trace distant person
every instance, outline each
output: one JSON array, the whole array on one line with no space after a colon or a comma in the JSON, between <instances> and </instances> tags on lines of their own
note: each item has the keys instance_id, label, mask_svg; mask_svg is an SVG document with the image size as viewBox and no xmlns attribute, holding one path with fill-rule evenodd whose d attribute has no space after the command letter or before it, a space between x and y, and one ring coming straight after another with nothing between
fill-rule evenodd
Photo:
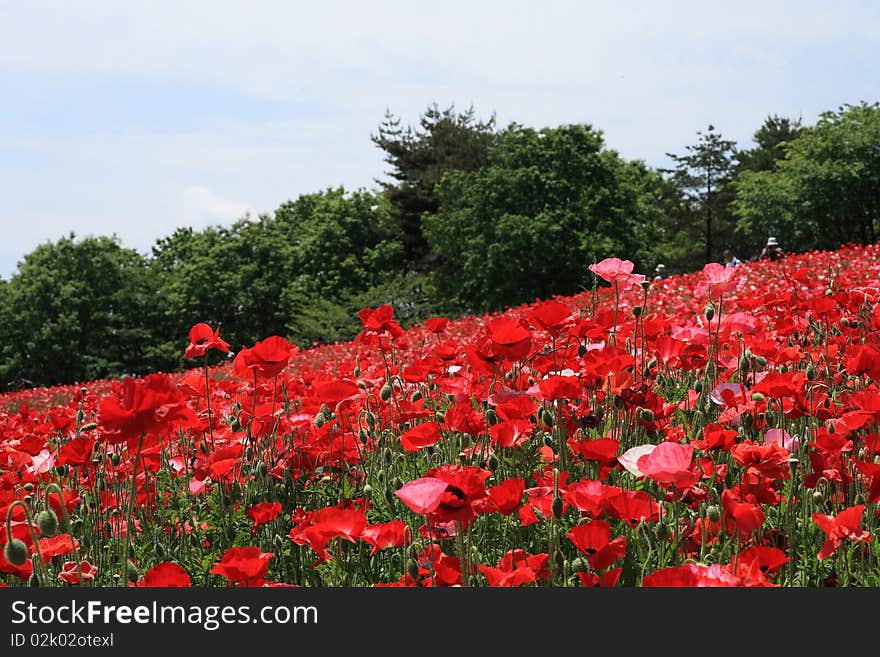
<instances>
[{"instance_id":1,"label":"distant person","mask_svg":"<svg viewBox=\"0 0 880 657\"><path fill-rule=\"evenodd\" d=\"M736 257L730 249L726 249L723 254L726 267L736 267L742 264L740 259Z\"/></svg>"},{"instance_id":2,"label":"distant person","mask_svg":"<svg viewBox=\"0 0 880 657\"><path fill-rule=\"evenodd\" d=\"M767 242L758 259L767 259L774 261L784 258L784 254L775 237L772 236L768 238Z\"/></svg>"},{"instance_id":3,"label":"distant person","mask_svg":"<svg viewBox=\"0 0 880 657\"><path fill-rule=\"evenodd\" d=\"M665 265L661 263L656 266L655 271L654 280L662 280L667 277Z\"/></svg>"}]
</instances>

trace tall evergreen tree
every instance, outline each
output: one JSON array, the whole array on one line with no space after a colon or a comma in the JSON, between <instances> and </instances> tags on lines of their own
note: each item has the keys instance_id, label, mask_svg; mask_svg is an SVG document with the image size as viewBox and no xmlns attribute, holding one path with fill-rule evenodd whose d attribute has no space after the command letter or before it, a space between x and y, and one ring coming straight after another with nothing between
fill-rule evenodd
<instances>
[{"instance_id":1,"label":"tall evergreen tree","mask_svg":"<svg viewBox=\"0 0 880 657\"><path fill-rule=\"evenodd\" d=\"M377 133L371 136L372 141L386 153L385 161L392 167L388 174L392 181L377 181L386 192L402 235L405 257L408 264L418 269L425 269L429 251L421 226L423 215L437 213L438 203L435 187L445 172L451 170L474 171L485 165L490 147L496 140L494 115L487 120L477 120L473 106L462 112L456 112L453 105L441 110L435 102L420 117L418 127L402 127L400 118L387 111Z\"/></svg>"},{"instance_id":2,"label":"tall evergreen tree","mask_svg":"<svg viewBox=\"0 0 880 657\"><path fill-rule=\"evenodd\" d=\"M699 138L696 144L686 146L687 155L666 154L676 163L675 169L662 170L671 175L670 179L695 217L701 217L704 226L703 235L705 263L711 261L719 250L717 237L730 238L734 226L729 209L732 196L727 186L734 174L735 141L724 139L711 123L707 130L696 132Z\"/></svg>"}]
</instances>

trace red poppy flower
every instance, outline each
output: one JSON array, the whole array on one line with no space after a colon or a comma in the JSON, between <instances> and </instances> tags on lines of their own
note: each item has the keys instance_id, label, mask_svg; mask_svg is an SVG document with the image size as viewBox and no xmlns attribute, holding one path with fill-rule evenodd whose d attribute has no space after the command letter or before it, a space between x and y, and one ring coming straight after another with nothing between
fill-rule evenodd
<instances>
[{"instance_id":1,"label":"red poppy flower","mask_svg":"<svg viewBox=\"0 0 880 657\"><path fill-rule=\"evenodd\" d=\"M190 342L185 351L184 358L189 359L204 356L211 349L217 349L224 353L230 353L229 345L219 337L219 326L215 331L206 323L197 323L190 329L189 336Z\"/></svg>"},{"instance_id":2,"label":"red poppy flower","mask_svg":"<svg viewBox=\"0 0 880 657\"><path fill-rule=\"evenodd\" d=\"M702 271L705 281L701 289L707 291L712 296L724 294L736 288L736 283L732 279L736 272L736 268L728 267L719 263L711 262L705 265Z\"/></svg>"},{"instance_id":3,"label":"red poppy flower","mask_svg":"<svg viewBox=\"0 0 880 657\"><path fill-rule=\"evenodd\" d=\"M645 280L645 276L641 274L631 274L635 264L628 260L621 260L618 258L608 258L589 266L589 270L604 280L617 286L621 292L626 290L633 286L639 284Z\"/></svg>"},{"instance_id":4,"label":"red poppy flower","mask_svg":"<svg viewBox=\"0 0 880 657\"><path fill-rule=\"evenodd\" d=\"M734 445L737 435L737 431L726 429L720 425L712 423L707 423L703 429L701 439L693 442L694 448L706 451L717 449L724 451L728 451Z\"/></svg>"},{"instance_id":5,"label":"red poppy flower","mask_svg":"<svg viewBox=\"0 0 880 657\"><path fill-rule=\"evenodd\" d=\"M509 478L497 485L487 489L487 497L484 502L477 505L475 502L475 508L482 513L488 513L497 512L503 515L509 515L517 508L521 505L525 486L525 480L521 478Z\"/></svg>"},{"instance_id":6,"label":"red poppy flower","mask_svg":"<svg viewBox=\"0 0 880 657\"><path fill-rule=\"evenodd\" d=\"M745 441L730 447L730 453L738 464L746 467L746 478L749 483L756 484L760 475L769 479L790 479L790 466L789 462L790 454L787 449L774 442L764 444L751 441Z\"/></svg>"},{"instance_id":7,"label":"red poppy flower","mask_svg":"<svg viewBox=\"0 0 880 657\"><path fill-rule=\"evenodd\" d=\"M816 513L812 514L812 519L826 535L826 541L817 556L820 561L825 559L834 554L844 539L861 542L869 542L873 539L871 533L859 527L865 508L864 503L843 510L835 516Z\"/></svg>"},{"instance_id":8,"label":"red poppy flower","mask_svg":"<svg viewBox=\"0 0 880 657\"><path fill-rule=\"evenodd\" d=\"M580 380L575 376L552 375L539 381L538 385L544 400L551 401L561 399L576 399L580 397L581 391Z\"/></svg>"},{"instance_id":9,"label":"red poppy flower","mask_svg":"<svg viewBox=\"0 0 880 657\"><path fill-rule=\"evenodd\" d=\"M233 362L233 373L238 377L244 379L251 379L255 376L265 378L271 378L278 375L288 364L291 357L299 351L297 347L280 336L272 336L258 342L250 349L245 348L239 351Z\"/></svg>"},{"instance_id":10,"label":"red poppy flower","mask_svg":"<svg viewBox=\"0 0 880 657\"><path fill-rule=\"evenodd\" d=\"M400 439L401 445L406 452L415 452L428 446L436 444L442 440L439 423L435 422L424 422L408 430L400 435Z\"/></svg>"},{"instance_id":11,"label":"red poppy flower","mask_svg":"<svg viewBox=\"0 0 880 657\"><path fill-rule=\"evenodd\" d=\"M392 547L401 547L409 541L411 532L406 522L399 520L393 520L388 522L370 525L365 528L361 534L361 538L374 548L370 551L370 556L375 555L378 551Z\"/></svg>"},{"instance_id":12,"label":"red poppy flower","mask_svg":"<svg viewBox=\"0 0 880 657\"><path fill-rule=\"evenodd\" d=\"M662 569L643 577L643 587L738 587L742 585L741 579L725 570L721 565L717 564L711 566L689 563L681 566Z\"/></svg>"},{"instance_id":13,"label":"red poppy flower","mask_svg":"<svg viewBox=\"0 0 880 657\"><path fill-rule=\"evenodd\" d=\"M81 569L83 581L93 581L98 571L97 567L86 560L82 560L79 564L80 568L77 568L77 562L73 561L65 562L58 576L61 580L69 584L74 585L80 583L79 572Z\"/></svg>"},{"instance_id":14,"label":"red poppy flower","mask_svg":"<svg viewBox=\"0 0 880 657\"><path fill-rule=\"evenodd\" d=\"M105 397L101 402L99 419L106 436L119 440L134 438L149 432L160 432L181 424L190 424L198 421L177 388L173 384L169 376L161 374L151 374L141 381L130 377L120 384L113 385L115 396Z\"/></svg>"},{"instance_id":15,"label":"red poppy flower","mask_svg":"<svg viewBox=\"0 0 880 657\"><path fill-rule=\"evenodd\" d=\"M549 556L546 552L538 555L531 555L523 550L507 551L496 567L481 565L477 567L486 578L490 587L516 587L526 584L536 582L539 577L547 579L549 575L547 564L549 560Z\"/></svg>"},{"instance_id":16,"label":"red poppy flower","mask_svg":"<svg viewBox=\"0 0 880 657\"><path fill-rule=\"evenodd\" d=\"M356 338L356 342L373 342L384 337L392 340L402 337L405 332L394 318L394 310L391 305L385 304L375 309L364 308L359 311L358 315L364 328Z\"/></svg>"},{"instance_id":17,"label":"red poppy flower","mask_svg":"<svg viewBox=\"0 0 880 657\"><path fill-rule=\"evenodd\" d=\"M319 556L324 561L331 560L331 555L326 552L326 547L333 538L340 537L354 544L362 535L368 524L366 516L363 510L351 508L325 507L316 514L311 524L305 523L291 530L290 537L296 544L308 544Z\"/></svg>"},{"instance_id":18,"label":"red poppy flower","mask_svg":"<svg viewBox=\"0 0 880 657\"><path fill-rule=\"evenodd\" d=\"M585 553L588 557L591 568L595 570L603 570L611 565L616 560L624 556L626 552L626 537L621 536L611 540L611 528L609 523L601 520L593 520L588 522L574 526L566 535L579 550Z\"/></svg>"},{"instance_id":19,"label":"red poppy flower","mask_svg":"<svg viewBox=\"0 0 880 657\"><path fill-rule=\"evenodd\" d=\"M530 421L522 419L515 419L502 422L489 426L488 431L494 446L505 448L510 448L517 447L526 442L531 435L533 430L533 426Z\"/></svg>"},{"instance_id":20,"label":"red poppy flower","mask_svg":"<svg viewBox=\"0 0 880 657\"><path fill-rule=\"evenodd\" d=\"M570 308L565 304L555 300L549 300L541 303L532 308L529 317L539 326L554 336L559 335L562 331L567 323L572 319L573 314Z\"/></svg>"},{"instance_id":21,"label":"red poppy flower","mask_svg":"<svg viewBox=\"0 0 880 657\"><path fill-rule=\"evenodd\" d=\"M461 407L455 406L447 409L444 415L444 422L448 431L474 435L478 435L486 431L487 427L487 423L484 415L477 410L471 407Z\"/></svg>"},{"instance_id":22,"label":"red poppy flower","mask_svg":"<svg viewBox=\"0 0 880 657\"><path fill-rule=\"evenodd\" d=\"M71 554L74 552L74 542L78 550L80 541L71 538L70 534L64 533L52 537L39 539L38 544L39 549L45 563L48 563L52 557Z\"/></svg>"},{"instance_id":23,"label":"red poppy flower","mask_svg":"<svg viewBox=\"0 0 880 657\"><path fill-rule=\"evenodd\" d=\"M486 333L489 338L492 354L506 360L520 360L527 357L532 348L531 333L527 324L523 321L506 316L500 316L489 321L486 327Z\"/></svg>"},{"instance_id":24,"label":"red poppy flower","mask_svg":"<svg viewBox=\"0 0 880 657\"><path fill-rule=\"evenodd\" d=\"M253 522L253 532L256 532L257 528L272 521L280 515L282 508L281 503L263 502L254 505L248 508L246 512Z\"/></svg>"},{"instance_id":25,"label":"red poppy flower","mask_svg":"<svg viewBox=\"0 0 880 657\"><path fill-rule=\"evenodd\" d=\"M614 569L609 570L599 575L587 572L578 572L578 577L583 587L594 588L610 588L616 585L622 573L623 568L619 567Z\"/></svg>"},{"instance_id":26,"label":"red poppy flower","mask_svg":"<svg viewBox=\"0 0 880 657\"><path fill-rule=\"evenodd\" d=\"M743 534L748 534L759 529L763 524L765 519L765 515L760 505L739 500L734 492L729 489L725 489L721 494L722 507L725 512L727 522L732 524Z\"/></svg>"},{"instance_id":27,"label":"red poppy flower","mask_svg":"<svg viewBox=\"0 0 880 657\"><path fill-rule=\"evenodd\" d=\"M259 547L234 547L227 550L218 563L211 568L210 573L220 575L228 579L230 584L261 585L267 572L269 560L273 557L275 553L262 553Z\"/></svg>"},{"instance_id":28,"label":"red poppy flower","mask_svg":"<svg viewBox=\"0 0 880 657\"><path fill-rule=\"evenodd\" d=\"M67 442L61 450L55 465L68 465L77 466L91 463L93 448L95 443L94 439L81 436L77 438L73 438Z\"/></svg>"},{"instance_id":29,"label":"red poppy flower","mask_svg":"<svg viewBox=\"0 0 880 657\"><path fill-rule=\"evenodd\" d=\"M752 546L741 552L731 563L731 571L741 577L747 585L767 586L771 585L766 578L769 575L773 575L789 561L788 556L779 548L768 546ZM736 570L732 569L735 560Z\"/></svg>"},{"instance_id":30,"label":"red poppy flower","mask_svg":"<svg viewBox=\"0 0 880 657\"><path fill-rule=\"evenodd\" d=\"M637 462L638 470L645 476L659 483L673 485L677 488L686 488L692 486L699 480L699 475L693 470L693 446L689 444L681 444L670 442L664 442L656 446L653 451L640 457Z\"/></svg>"},{"instance_id":31,"label":"red poppy flower","mask_svg":"<svg viewBox=\"0 0 880 657\"><path fill-rule=\"evenodd\" d=\"M485 481L492 473L477 467L445 465L429 470L421 479L409 482L395 493L413 511L427 516L429 521L439 523L458 521L468 525L476 512L472 504L486 496Z\"/></svg>"},{"instance_id":32,"label":"red poppy flower","mask_svg":"<svg viewBox=\"0 0 880 657\"><path fill-rule=\"evenodd\" d=\"M442 333L448 325L449 319L445 317L434 317L436 318L431 318L425 321L424 325L427 330L433 333Z\"/></svg>"},{"instance_id":33,"label":"red poppy flower","mask_svg":"<svg viewBox=\"0 0 880 657\"><path fill-rule=\"evenodd\" d=\"M158 588L161 587L191 587L191 579L187 572L182 567L175 563L169 562L162 562L149 569L141 580L137 582L136 587Z\"/></svg>"}]
</instances>

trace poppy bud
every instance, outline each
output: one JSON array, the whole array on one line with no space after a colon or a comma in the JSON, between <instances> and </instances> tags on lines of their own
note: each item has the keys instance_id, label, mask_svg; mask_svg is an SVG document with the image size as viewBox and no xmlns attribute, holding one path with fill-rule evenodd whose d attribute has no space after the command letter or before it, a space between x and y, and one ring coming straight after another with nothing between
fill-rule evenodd
<instances>
[{"instance_id":1,"label":"poppy bud","mask_svg":"<svg viewBox=\"0 0 880 657\"><path fill-rule=\"evenodd\" d=\"M704 311L704 316L707 321L711 321L715 315L715 306L711 301L707 306Z\"/></svg>"},{"instance_id":2,"label":"poppy bud","mask_svg":"<svg viewBox=\"0 0 880 657\"><path fill-rule=\"evenodd\" d=\"M380 484L385 482L386 477L386 473L384 469L379 469L376 473L376 479Z\"/></svg>"},{"instance_id":3,"label":"poppy bud","mask_svg":"<svg viewBox=\"0 0 880 657\"><path fill-rule=\"evenodd\" d=\"M28 579L28 586L31 588L40 588L40 582L35 570Z\"/></svg>"},{"instance_id":4,"label":"poppy bud","mask_svg":"<svg viewBox=\"0 0 880 657\"><path fill-rule=\"evenodd\" d=\"M755 363L756 363L759 369L764 369L766 366L766 362L767 364L766 358L765 358L761 356L757 356L755 359Z\"/></svg>"},{"instance_id":5,"label":"poppy bud","mask_svg":"<svg viewBox=\"0 0 880 657\"><path fill-rule=\"evenodd\" d=\"M552 413L546 408L541 409L541 421L546 425L552 427L554 423L554 419Z\"/></svg>"},{"instance_id":6,"label":"poppy bud","mask_svg":"<svg viewBox=\"0 0 880 657\"><path fill-rule=\"evenodd\" d=\"M467 456L464 452L460 452L457 457L460 464L465 464L467 460Z\"/></svg>"},{"instance_id":7,"label":"poppy bud","mask_svg":"<svg viewBox=\"0 0 880 657\"><path fill-rule=\"evenodd\" d=\"M703 389L703 384L701 380L696 380L693 385L693 387L694 391L698 393L702 393Z\"/></svg>"},{"instance_id":8,"label":"poppy bud","mask_svg":"<svg viewBox=\"0 0 880 657\"><path fill-rule=\"evenodd\" d=\"M324 425L325 421L324 414L319 412L315 417L314 419L314 423L315 427L319 429Z\"/></svg>"},{"instance_id":9,"label":"poppy bud","mask_svg":"<svg viewBox=\"0 0 880 657\"><path fill-rule=\"evenodd\" d=\"M775 417L773 412L770 409L766 409L764 413L764 418L767 424L772 424L774 421Z\"/></svg>"},{"instance_id":10,"label":"poppy bud","mask_svg":"<svg viewBox=\"0 0 880 657\"><path fill-rule=\"evenodd\" d=\"M414 580L417 580L419 576L419 568L418 563L413 559L411 558L406 561L407 574Z\"/></svg>"},{"instance_id":11,"label":"poppy bud","mask_svg":"<svg viewBox=\"0 0 880 657\"><path fill-rule=\"evenodd\" d=\"M707 507L706 512L706 517L709 521L714 522L718 522L720 519L720 510L718 506L713 504Z\"/></svg>"},{"instance_id":12,"label":"poppy bud","mask_svg":"<svg viewBox=\"0 0 880 657\"><path fill-rule=\"evenodd\" d=\"M572 571L577 573L578 572L585 572L589 570L589 566L587 561L582 557L578 556L572 561L570 565Z\"/></svg>"},{"instance_id":13,"label":"poppy bud","mask_svg":"<svg viewBox=\"0 0 880 657\"><path fill-rule=\"evenodd\" d=\"M98 423L94 422L90 422L81 426L80 431L90 431L97 428L98 427Z\"/></svg>"},{"instance_id":14,"label":"poppy bud","mask_svg":"<svg viewBox=\"0 0 880 657\"><path fill-rule=\"evenodd\" d=\"M60 466L56 466L56 470L59 476L62 477L66 476L68 469L66 465L58 465Z\"/></svg>"},{"instance_id":15,"label":"poppy bud","mask_svg":"<svg viewBox=\"0 0 880 657\"><path fill-rule=\"evenodd\" d=\"M9 563L18 566L22 566L27 561L28 555L28 549L26 544L21 540L17 538L13 538L4 546L4 556Z\"/></svg>"},{"instance_id":16,"label":"poppy bud","mask_svg":"<svg viewBox=\"0 0 880 657\"><path fill-rule=\"evenodd\" d=\"M403 487L403 483L404 483L400 477L395 477L392 482L392 487L394 490L398 490Z\"/></svg>"},{"instance_id":17,"label":"poppy bud","mask_svg":"<svg viewBox=\"0 0 880 657\"><path fill-rule=\"evenodd\" d=\"M491 454L488 459L487 463L489 470L494 472L498 467L499 463L498 459L495 454Z\"/></svg>"},{"instance_id":18,"label":"poppy bud","mask_svg":"<svg viewBox=\"0 0 880 657\"><path fill-rule=\"evenodd\" d=\"M359 438L362 443L364 444L368 443L369 439L369 435L368 435L367 431L362 428L361 428L358 433Z\"/></svg>"},{"instance_id":19,"label":"poppy bud","mask_svg":"<svg viewBox=\"0 0 880 657\"><path fill-rule=\"evenodd\" d=\"M365 390L366 390L367 386L367 384L364 380L360 379L356 379L356 384L360 389Z\"/></svg>"},{"instance_id":20,"label":"poppy bud","mask_svg":"<svg viewBox=\"0 0 880 657\"><path fill-rule=\"evenodd\" d=\"M812 381L816 378L816 372L815 368L811 362L806 368L805 373L807 380Z\"/></svg>"},{"instance_id":21,"label":"poppy bud","mask_svg":"<svg viewBox=\"0 0 880 657\"><path fill-rule=\"evenodd\" d=\"M584 345L580 343L578 345L578 357L582 357L587 353L587 349L585 345Z\"/></svg>"},{"instance_id":22,"label":"poppy bud","mask_svg":"<svg viewBox=\"0 0 880 657\"><path fill-rule=\"evenodd\" d=\"M824 494L821 491L815 490L812 495L812 500L815 505L819 506L824 504L825 498Z\"/></svg>"},{"instance_id":23,"label":"poppy bud","mask_svg":"<svg viewBox=\"0 0 880 657\"><path fill-rule=\"evenodd\" d=\"M387 402L391 397L393 393L393 389L391 385L387 382L380 388L380 397L383 401Z\"/></svg>"},{"instance_id":24,"label":"poppy bud","mask_svg":"<svg viewBox=\"0 0 880 657\"><path fill-rule=\"evenodd\" d=\"M543 442L545 446L549 447L555 451L555 442L551 434L545 433L543 438Z\"/></svg>"},{"instance_id":25,"label":"poppy bud","mask_svg":"<svg viewBox=\"0 0 880 657\"><path fill-rule=\"evenodd\" d=\"M325 475L320 479L320 483L324 485L327 485L333 482L329 475Z\"/></svg>"},{"instance_id":26,"label":"poppy bud","mask_svg":"<svg viewBox=\"0 0 880 657\"><path fill-rule=\"evenodd\" d=\"M755 392L751 394L751 400L760 403L765 401L766 399L764 395L759 392Z\"/></svg>"},{"instance_id":27,"label":"poppy bud","mask_svg":"<svg viewBox=\"0 0 880 657\"><path fill-rule=\"evenodd\" d=\"M353 371L353 373L356 378L361 376L361 368L358 366L356 366Z\"/></svg>"},{"instance_id":28,"label":"poppy bud","mask_svg":"<svg viewBox=\"0 0 880 657\"><path fill-rule=\"evenodd\" d=\"M34 487L33 483L29 482L26 482L23 487L25 491L29 493L33 491Z\"/></svg>"},{"instance_id":29,"label":"poppy bud","mask_svg":"<svg viewBox=\"0 0 880 657\"><path fill-rule=\"evenodd\" d=\"M738 364L740 372L748 372L750 364L749 358L743 356L739 360L739 364Z\"/></svg>"},{"instance_id":30,"label":"poppy bud","mask_svg":"<svg viewBox=\"0 0 880 657\"><path fill-rule=\"evenodd\" d=\"M265 477L267 473L268 467L265 461L260 461L257 465L257 472L260 477Z\"/></svg>"},{"instance_id":31,"label":"poppy bud","mask_svg":"<svg viewBox=\"0 0 880 657\"><path fill-rule=\"evenodd\" d=\"M654 412L647 408L640 408L639 411L640 421L648 423L654 421L655 417Z\"/></svg>"},{"instance_id":32,"label":"poppy bud","mask_svg":"<svg viewBox=\"0 0 880 657\"><path fill-rule=\"evenodd\" d=\"M161 543L157 540L156 540L153 547L155 555L160 559L164 558L165 550Z\"/></svg>"},{"instance_id":33,"label":"poppy bud","mask_svg":"<svg viewBox=\"0 0 880 657\"><path fill-rule=\"evenodd\" d=\"M49 509L40 512L35 519L42 537L51 537L56 535L58 531L58 518L54 511Z\"/></svg>"},{"instance_id":34,"label":"poppy bud","mask_svg":"<svg viewBox=\"0 0 880 657\"><path fill-rule=\"evenodd\" d=\"M642 313L644 309L640 306L636 306L632 308L632 312L635 317L639 317Z\"/></svg>"},{"instance_id":35,"label":"poppy bud","mask_svg":"<svg viewBox=\"0 0 880 657\"><path fill-rule=\"evenodd\" d=\"M669 529L667 525L663 523L657 523L654 527L653 532L655 537L659 540L666 540L669 536Z\"/></svg>"},{"instance_id":36,"label":"poppy bud","mask_svg":"<svg viewBox=\"0 0 880 657\"><path fill-rule=\"evenodd\" d=\"M132 583L136 583L140 577L139 571L137 567L129 561L126 564L125 571L125 575L127 580Z\"/></svg>"},{"instance_id":37,"label":"poppy bud","mask_svg":"<svg viewBox=\"0 0 880 657\"><path fill-rule=\"evenodd\" d=\"M386 464L392 464L393 454L390 448L386 447L382 451L383 460L384 460Z\"/></svg>"},{"instance_id":38,"label":"poppy bud","mask_svg":"<svg viewBox=\"0 0 880 657\"><path fill-rule=\"evenodd\" d=\"M827 432L830 434L834 434L836 431L835 426L832 420L828 419L825 424Z\"/></svg>"},{"instance_id":39,"label":"poppy bud","mask_svg":"<svg viewBox=\"0 0 880 657\"><path fill-rule=\"evenodd\" d=\"M365 499L369 499L372 497L372 493L373 489L372 488L369 484L365 484L362 490L362 494Z\"/></svg>"},{"instance_id":40,"label":"poppy bud","mask_svg":"<svg viewBox=\"0 0 880 657\"><path fill-rule=\"evenodd\" d=\"M411 402L415 403L415 402L419 401L422 397L422 392L419 390L417 390L412 393L411 398Z\"/></svg>"},{"instance_id":41,"label":"poppy bud","mask_svg":"<svg viewBox=\"0 0 880 657\"><path fill-rule=\"evenodd\" d=\"M551 507L554 517L558 519L562 518L564 508L562 497L557 496L553 498Z\"/></svg>"}]
</instances>

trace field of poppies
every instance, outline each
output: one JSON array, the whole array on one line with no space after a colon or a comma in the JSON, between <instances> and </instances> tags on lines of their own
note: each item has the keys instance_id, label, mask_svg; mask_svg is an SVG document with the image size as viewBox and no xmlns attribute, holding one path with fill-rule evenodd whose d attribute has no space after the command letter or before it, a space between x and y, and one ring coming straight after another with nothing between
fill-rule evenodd
<instances>
[{"instance_id":1,"label":"field of poppies","mask_svg":"<svg viewBox=\"0 0 880 657\"><path fill-rule=\"evenodd\" d=\"M441 586L639 587L644 586L880 586L880 552L873 538L880 518L880 248L873 244L726 267L714 263L693 274L648 281L618 258L592 264L597 286L576 296L546 300L488 316L450 320L438 317L404 331L389 306L361 310L362 332L354 342L302 349L275 335L251 346L227 345L219 328L198 323L180 343L192 370L6 394L0 397L0 586L300 586L304 587ZM224 365L209 366L217 354L228 354Z\"/></svg>"}]
</instances>

